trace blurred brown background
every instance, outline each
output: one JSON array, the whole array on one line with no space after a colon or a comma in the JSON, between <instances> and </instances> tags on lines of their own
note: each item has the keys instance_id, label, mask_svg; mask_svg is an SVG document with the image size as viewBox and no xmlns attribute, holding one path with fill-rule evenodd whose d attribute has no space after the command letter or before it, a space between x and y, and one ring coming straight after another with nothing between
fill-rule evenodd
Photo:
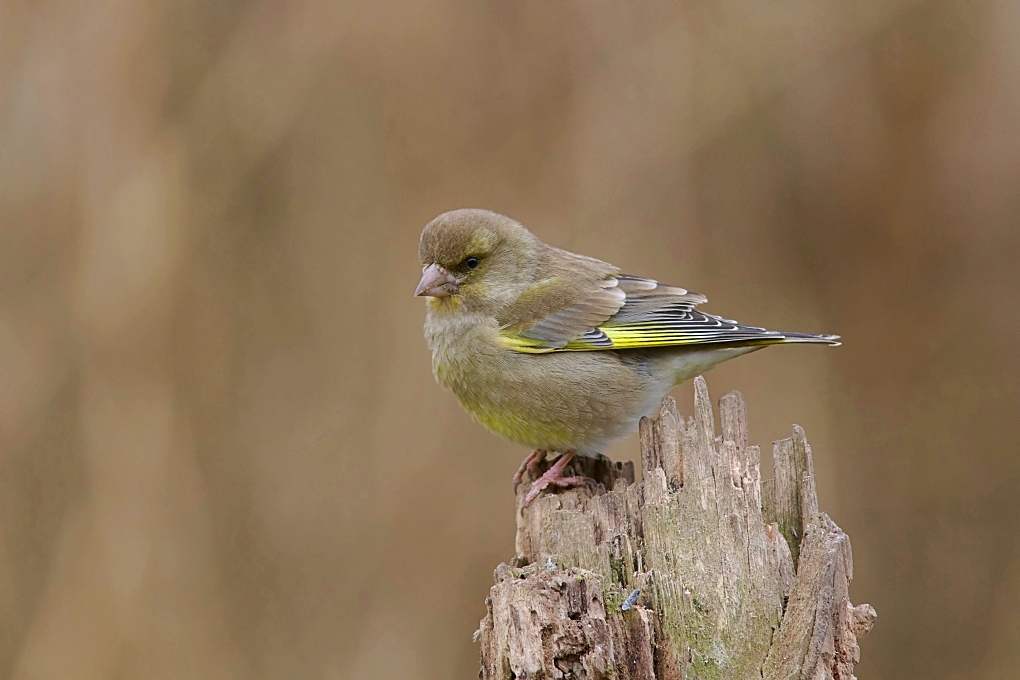
<instances>
[{"instance_id":1,"label":"blurred brown background","mask_svg":"<svg viewBox=\"0 0 1020 680\"><path fill-rule=\"evenodd\" d=\"M417 233L434 214L460 206L488 207L517 217L545 240L710 295L709 311L784 330L843 333L843 348L778 348L727 364L707 376L714 396L740 388L749 402L752 440L766 445L800 422L814 447L823 506L852 536L855 552L854 601L874 604L880 620L863 647L860 678L994 680L1020 677L1020 55L1020 4L1012 0L717 1L700 3L224 1L10 2L0 6L0 675L15 678L282 678L436 679L477 677L476 629L494 565L513 556L513 501L509 478L526 452L485 432L433 383L415 289ZM633 438L608 452L618 458L635 456ZM676 393L689 414L688 386Z\"/></svg>"}]
</instances>

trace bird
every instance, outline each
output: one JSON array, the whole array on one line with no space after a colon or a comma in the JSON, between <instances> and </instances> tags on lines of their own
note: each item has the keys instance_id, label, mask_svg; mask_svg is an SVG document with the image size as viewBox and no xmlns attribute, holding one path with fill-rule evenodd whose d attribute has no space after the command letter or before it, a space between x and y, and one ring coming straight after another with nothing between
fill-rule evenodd
<instances>
[{"instance_id":1,"label":"bird","mask_svg":"<svg viewBox=\"0 0 1020 680\"><path fill-rule=\"evenodd\" d=\"M426 298L424 330L436 382L452 391L462 406L490 431L533 450L514 475L514 488L550 454L560 454L547 471L534 480L521 506L526 509L545 489L575 487L593 481L584 477L564 475L564 469L575 456L596 456L608 443L635 430L642 417L654 413L669 389L723 362L772 345L795 343L840 344L838 335L779 332L740 323L697 310L708 299L703 295L643 277L624 274L612 264L547 245L516 220L489 210L469 208L447 211L428 222L421 234L418 251L422 274L414 295Z\"/></svg>"}]
</instances>

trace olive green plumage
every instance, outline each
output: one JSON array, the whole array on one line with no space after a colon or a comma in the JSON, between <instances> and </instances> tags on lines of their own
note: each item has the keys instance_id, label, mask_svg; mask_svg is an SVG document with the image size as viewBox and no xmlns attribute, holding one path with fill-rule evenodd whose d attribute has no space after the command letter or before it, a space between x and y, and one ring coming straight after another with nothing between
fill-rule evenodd
<instances>
[{"instance_id":1,"label":"olive green plumage","mask_svg":"<svg viewBox=\"0 0 1020 680\"><path fill-rule=\"evenodd\" d=\"M518 222L490 211L467 209L441 214L424 228L418 251L424 274L416 294L428 296L425 330L437 382L453 391L463 406L491 431L535 449L596 454L609 442L634 430L640 417L653 412L670 388L728 359L774 344L797 342L836 344L838 336L780 333L725 320L694 309L706 297L644 278L622 275L613 265L545 245Z\"/></svg>"}]
</instances>

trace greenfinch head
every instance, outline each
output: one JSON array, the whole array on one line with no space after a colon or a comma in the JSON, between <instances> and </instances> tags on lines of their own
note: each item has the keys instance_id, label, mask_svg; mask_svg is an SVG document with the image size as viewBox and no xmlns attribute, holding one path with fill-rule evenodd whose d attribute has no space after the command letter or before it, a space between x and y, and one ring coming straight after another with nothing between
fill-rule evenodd
<instances>
[{"instance_id":1,"label":"greenfinch head","mask_svg":"<svg viewBox=\"0 0 1020 680\"><path fill-rule=\"evenodd\" d=\"M465 209L443 214L431 221L422 232L419 245L419 258L424 272L414 294L428 297L431 307L436 309L454 307L475 311L495 311L508 303L534 280L541 242L516 221L493 212L477 209Z\"/></svg>"}]
</instances>

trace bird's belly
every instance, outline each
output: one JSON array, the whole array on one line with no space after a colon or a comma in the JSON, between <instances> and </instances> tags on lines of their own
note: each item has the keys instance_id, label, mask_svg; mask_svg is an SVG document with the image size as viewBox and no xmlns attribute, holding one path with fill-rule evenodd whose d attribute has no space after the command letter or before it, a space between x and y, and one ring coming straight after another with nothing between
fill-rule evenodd
<instances>
[{"instance_id":1,"label":"bird's belly","mask_svg":"<svg viewBox=\"0 0 1020 680\"><path fill-rule=\"evenodd\" d=\"M533 355L508 352L490 356L475 356L468 366L459 368L452 364L443 381L453 390L463 406L491 431L528 447L556 451L575 450L583 454L598 453L609 442L632 431L648 409L648 403L656 404L669 385L650 394L648 384L614 352Z\"/></svg>"}]
</instances>

